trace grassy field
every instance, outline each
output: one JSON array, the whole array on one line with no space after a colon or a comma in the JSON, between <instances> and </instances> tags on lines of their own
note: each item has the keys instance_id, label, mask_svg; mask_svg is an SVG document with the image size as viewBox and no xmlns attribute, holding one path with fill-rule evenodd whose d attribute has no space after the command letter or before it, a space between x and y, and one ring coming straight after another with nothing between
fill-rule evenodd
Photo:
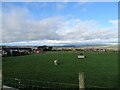
<instances>
[{"instance_id":1,"label":"grassy field","mask_svg":"<svg viewBox=\"0 0 120 90\"><path fill-rule=\"evenodd\" d=\"M54 82L67 83L78 84L78 73L80 72L84 72L85 78L85 85L86 87L95 86L103 87L112 88L117 86L118 70L118 56L117 52L84 52L84 53L87 57L83 60L78 59L77 56L81 52L55 52L49 53L51 52L45 52L47 53L29 55L27 56L6 57L3 58L3 78L9 77L13 77L24 79L34 80L45 81ZM62 63L60 65L56 66L55 66L53 62L56 58L58 60Z\"/></svg>"}]
</instances>

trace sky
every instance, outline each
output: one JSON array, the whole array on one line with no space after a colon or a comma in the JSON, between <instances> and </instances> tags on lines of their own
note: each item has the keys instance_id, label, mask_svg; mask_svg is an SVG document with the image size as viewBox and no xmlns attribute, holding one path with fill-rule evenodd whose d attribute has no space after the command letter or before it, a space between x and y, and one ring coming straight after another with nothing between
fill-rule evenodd
<instances>
[{"instance_id":1,"label":"sky","mask_svg":"<svg viewBox=\"0 0 120 90\"><path fill-rule=\"evenodd\" d=\"M0 0L3 2L119 2L119 0Z\"/></svg>"},{"instance_id":2,"label":"sky","mask_svg":"<svg viewBox=\"0 0 120 90\"><path fill-rule=\"evenodd\" d=\"M0 30L1 33L2 31L2 40L1 44L4 45L50 45L57 46L64 45L68 45L95 44L117 44L118 40L118 3L116 2L36 2L3 2L2 5L2 11L0 15L0 18L2 18L2 30Z\"/></svg>"}]
</instances>

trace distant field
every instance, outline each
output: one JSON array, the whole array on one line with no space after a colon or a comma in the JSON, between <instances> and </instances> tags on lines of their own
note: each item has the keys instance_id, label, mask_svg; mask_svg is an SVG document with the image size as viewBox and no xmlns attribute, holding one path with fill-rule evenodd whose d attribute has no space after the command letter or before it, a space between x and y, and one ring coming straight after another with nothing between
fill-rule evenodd
<instances>
[{"instance_id":1,"label":"distant field","mask_svg":"<svg viewBox=\"0 0 120 90\"><path fill-rule=\"evenodd\" d=\"M3 60L3 78L9 77L13 78L17 78L33 80L46 81L53 82L70 83L74 84L78 84L78 73L80 72L84 72L85 76L85 85L86 87L95 86L103 87L112 88L117 86L118 66L118 56L117 52L84 52L84 53L87 57L83 60L78 59L77 56L81 52L64 52L60 51L62 52L55 52L51 53L49 52L40 54L36 54L25 56L8 57L4 57ZM60 64L61 65L55 66L53 62L56 58L58 60L62 63Z\"/></svg>"}]
</instances>

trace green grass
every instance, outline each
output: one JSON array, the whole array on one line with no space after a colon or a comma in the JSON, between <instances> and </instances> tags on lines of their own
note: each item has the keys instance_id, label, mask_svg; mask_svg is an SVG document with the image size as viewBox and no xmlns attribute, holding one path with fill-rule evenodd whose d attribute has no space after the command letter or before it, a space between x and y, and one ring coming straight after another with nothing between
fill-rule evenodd
<instances>
[{"instance_id":1,"label":"green grass","mask_svg":"<svg viewBox=\"0 0 120 90\"><path fill-rule=\"evenodd\" d=\"M47 52L49 53L37 54L35 54L26 56L8 57L3 58L3 74L4 78L7 77L14 77L24 79L29 79L43 81L55 82L68 83L78 84L78 73L80 72L84 72L85 78L85 83L86 87L95 86L106 87L110 88L111 86L112 88L117 86L118 67L118 56L117 52L87 52L83 53L88 57L83 60L77 59L77 55L81 53L79 52L55 52L51 53ZM53 62L56 58L57 59L62 63L60 65L56 66L55 66Z\"/></svg>"}]
</instances>

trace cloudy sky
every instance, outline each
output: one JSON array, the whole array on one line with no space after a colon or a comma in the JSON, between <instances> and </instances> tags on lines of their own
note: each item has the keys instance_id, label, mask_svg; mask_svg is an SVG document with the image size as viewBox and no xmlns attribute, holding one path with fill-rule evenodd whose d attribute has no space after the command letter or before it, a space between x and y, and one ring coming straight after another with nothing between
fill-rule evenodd
<instances>
[{"instance_id":1,"label":"cloudy sky","mask_svg":"<svg viewBox=\"0 0 120 90\"><path fill-rule=\"evenodd\" d=\"M118 41L118 12L118 3L116 2L64 2L36 2L38 3L32 2L3 2L2 5L2 16L0 13L0 18L2 18L2 29L0 32L2 31L2 45L59 45L78 44L116 44Z\"/></svg>"}]
</instances>

